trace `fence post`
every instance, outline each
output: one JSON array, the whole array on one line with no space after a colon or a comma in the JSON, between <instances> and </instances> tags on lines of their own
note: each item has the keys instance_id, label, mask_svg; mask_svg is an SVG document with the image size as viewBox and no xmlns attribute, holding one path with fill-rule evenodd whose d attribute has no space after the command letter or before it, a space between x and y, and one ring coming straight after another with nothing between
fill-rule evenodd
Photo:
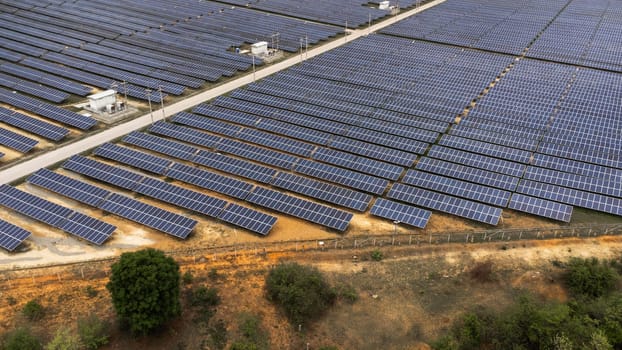
<instances>
[{"instance_id":1,"label":"fence post","mask_svg":"<svg viewBox=\"0 0 622 350\"><path fill-rule=\"evenodd\" d=\"M465 244L466 243L468 243L469 234L466 234Z\"/></svg>"}]
</instances>

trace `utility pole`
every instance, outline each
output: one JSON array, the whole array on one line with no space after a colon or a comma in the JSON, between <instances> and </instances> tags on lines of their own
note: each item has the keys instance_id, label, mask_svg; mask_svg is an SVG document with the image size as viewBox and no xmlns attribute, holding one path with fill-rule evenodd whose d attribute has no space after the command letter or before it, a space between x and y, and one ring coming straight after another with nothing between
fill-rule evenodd
<instances>
[{"instance_id":1,"label":"utility pole","mask_svg":"<svg viewBox=\"0 0 622 350\"><path fill-rule=\"evenodd\" d=\"M152 110L151 100L150 99L152 90L148 89L145 89L145 90L147 97L150 111L151 123L153 127L154 122Z\"/></svg>"},{"instance_id":2,"label":"utility pole","mask_svg":"<svg viewBox=\"0 0 622 350\"><path fill-rule=\"evenodd\" d=\"M256 78L255 61L255 57L256 56L252 55L252 60L253 76L253 82L255 82Z\"/></svg>"},{"instance_id":3,"label":"utility pole","mask_svg":"<svg viewBox=\"0 0 622 350\"><path fill-rule=\"evenodd\" d=\"M127 91L127 83L124 79L122 83L124 90L124 97L125 107L127 110L128 106Z\"/></svg>"},{"instance_id":4,"label":"utility pole","mask_svg":"<svg viewBox=\"0 0 622 350\"><path fill-rule=\"evenodd\" d=\"M308 59L308 36L309 35L305 34L305 60Z\"/></svg>"},{"instance_id":5,"label":"utility pole","mask_svg":"<svg viewBox=\"0 0 622 350\"><path fill-rule=\"evenodd\" d=\"M302 64L303 58L303 38L301 38L299 39L300 47L300 61Z\"/></svg>"},{"instance_id":6,"label":"utility pole","mask_svg":"<svg viewBox=\"0 0 622 350\"><path fill-rule=\"evenodd\" d=\"M348 22L346 18L345 23L345 28L344 37L344 41L347 42L347 38Z\"/></svg>"},{"instance_id":7,"label":"utility pole","mask_svg":"<svg viewBox=\"0 0 622 350\"><path fill-rule=\"evenodd\" d=\"M162 87L161 85L159 86L158 87L160 98L161 104L161 108L163 116L163 117L164 122L166 117L164 109L163 95L162 91Z\"/></svg>"}]
</instances>

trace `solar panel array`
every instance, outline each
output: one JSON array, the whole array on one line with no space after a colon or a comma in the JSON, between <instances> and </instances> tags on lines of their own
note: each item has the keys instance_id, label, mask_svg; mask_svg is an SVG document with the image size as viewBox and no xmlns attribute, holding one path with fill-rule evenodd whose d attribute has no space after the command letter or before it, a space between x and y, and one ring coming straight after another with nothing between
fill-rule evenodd
<instances>
[{"instance_id":1,"label":"solar panel array","mask_svg":"<svg viewBox=\"0 0 622 350\"><path fill-rule=\"evenodd\" d=\"M85 215L15 188L8 185L2 185L0 188L0 205L4 206L22 214L37 220L98 245L102 244L109 238L116 228L116 227L94 218Z\"/></svg>"},{"instance_id":2,"label":"solar panel array","mask_svg":"<svg viewBox=\"0 0 622 350\"><path fill-rule=\"evenodd\" d=\"M253 61L249 56L229 52L229 48L259 41L271 41L273 34L280 33L278 40L280 49L292 52L299 50L299 39L304 36L307 44L312 45L340 33L343 29L284 16L276 16L240 7L234 7L207 1L196 4L186 4L151 1L146 4L142 1L85 2L38 4L20 10L0 13L1 43L0 57L11 62L0 64L0 75L0 85L58 103L67 98L69 93L84 96L92 90L81 83L108 90L114 82L126 81L125 92L132 97L160 102L160 94L146 94L145 89L161 89L167 94L181 95L186 87L197 89L207 81L212 82L250 68ZM263 64L258 57L255 64Z\"/></svg>"},{"instance_id":3,"label":"solar panel array","mask_svg":"<svg viewBox=\"0 0 622 350\"><path fill-rule=\"evenodd\" d=\"M212 218L216 218L237 225L236 221L221 219L228 207L228 202L202 193L171 184L167 182L81 156L74 156L63 164L64 168L128 190L162 201L166 203L197 212ZM152 220L148 217L141 217L136 214L134 208L147 208L154 216L163 215L171 220L180 220L179 215L168 212L152 206L147 206L133 199L119 199L130 207L128 214L121 211L123 206L99 204L93 204L105 210L104 207L114 209L114 213L140 223ZM276 222L276 218L246 207L243 211L256 217L255 221L262 222L262 227L249 226L243 222L244 226L240 226L265 236ZM158 221L147 225L153 228L184 239L188 236L192 229L182 231L174 221L167 224L163 218ZM92 196L96 195L101 189L68 178L63 181L72 183L79 182L80 186L91 188L88 192ZM58 192L80 201L80 197L66 193ZM62 177L60 175L53 173L52 177ZM109 197L111 193L106 193L105 198ZM47 169L38 171L48 173ZM33 182L33 178L28 180Z\"/></svg>"},{"instance_id":4,"label":"solar panel array","mask_svg":"<svg viewBox=\"0 0 622 350\"><path fill-rule=\"evenodd\" d=\"M69 130L63 127L58 126L8 109L0 107L0 121L7 124L54 141L59 141L69 134Z\"/></svg>"},{"instance_id":5,"label":"solar panel array","mask_svg":"<svg viewBox=\"0 0 622 350\"><path fill-rule=\"evenodd\" d=\"M0 220L0 247L1 247L9 251L13 251L25 240L31 235L31 233L23 229L4 220Z\"/></svg>"},{"instance_id":6,"label":"solar panel array","mask_svg":"<svg viewBox=\"0 0 622 350\"><path fill-rule=\"evenodd\" d=\"M26 153L33 149L39 142L39 141L32 139L12 131L0 127L0 145L8 147L18 151L22 153Z\"/></svg>"},{"instance_id":7,"label":"solar panel array","mask_svg":"<svg viewBox=\"0 0 622 350\"><path fill-rule=\"evenodd\" d=\"M90 117L84 116L38 100L34 98L29 97L0 88L0 102L17 107L23 110L28 111L49 119L83 130L88 130L97 124L96 120Z\"/></svg>"},{"instance_id":8,"label":"solar panel array","mask_svg":"<svg viewBox=\"0 0 622 350\"><path fill-rule=\"evenodd\" d=\"M387 219L392 220L397 224L403 223L420 228L425 228L432 212L426 210L396 202L382 198L378 198L370 210L370 214Z\"/></svg>"},{"instance_id":9,"label":"solar panel array","mask_svg":"<svg viewBox=\"0 0 622 350\"><path fill-rule=\"evenodd\" d=\"M492 225L499 224L503 207L568 223L575 205L620 216L622 166L619 117L620 74L515 56L525 53L547 59L615 70L616 55L602 54L603 60L594 60L595 48L609 39L618 5L601 2L594 13L585 1L465 1L449 1L383 30L384 35L373 35L353 42L193 109L193 113L180 112L168 122L158 122L146 132L134 132L122 139L130 148L107 143L94 151L97 156L252 204L338 230L346 230L353 215L330 205L365 212L374 199L370 214L424 228L430 217L430 209ZM194 8L185 4L161 15L170 19L189 18L199 10L211 14L151 31L154 15L151 9L130 21L124 13L135 3L117 1L116 16L104 15L111 21L88 34L66 25L67 35L47 30L46 18L63 14L69 22L82 23L79 14L89 20L107 5L101 0L35 8L23 16L42 21L30 29L17 15L1 14L11 25L2 59L60 75L58 63L68 68L61 72L75 79L84 70L83 79L102 85L123 76L135 86L164 86L171 95L247 68L249 61L223 50L244 41L248 26L259 25L252 9L223 9L223 5L205 1ZM65 167L117 186L243 227L265 235L276 221L272 216L224 200L199 196L199 192L103 163L80 170L70 162ZM247 5L309 19L321 12L324 22L332 19L320 6L292 7L298 0L258 1ZM215 39L210 31L231 18L241 19L238 33ZM136 213L143 203L126 204L123 196L110 206L132 219L147 222ZM335 29L318 26L307 32L312 44L335 33ZM0 71L12 75L33 73L12 63L0 63ZM582 26L586 28L574 46L565 41L563 27L574 33ZM184 237L189 233L169 223L151 223ZM558 44L568 50L558 59L546 53ZM285 35L282 48L296 50L299 42ZM343 5L350 9L358 0ZM196 44L214 39L204 47ZM219 70L209 64L219 61Z\"/></svg>"},{"instance_id":10,"label":"solar panel array","mask_svg":"<svg viewBox=\"0 0 622 350\"><path fill-rule=\"evenodd\" d=\"M390 11L382 10L368 6L368 1L358 0L348 0L340 2L340 10L337 14L332 7L334 3L327 0L319 0L314 3L314 6L307 6L307 3L301 0L286 0L272 1L260 0L256 1L244 0L226 0L222 2L240 6L246 6L253 9L263 10L278 14L341 26L345 25L345 19L349 21L347 24L352 28L367 24L369 19L374 20L390 15ZM423 1L409 0L404 0L400 2L402 8L413 6L414 4L423 3Z\"/></svg>"}]
</instances>

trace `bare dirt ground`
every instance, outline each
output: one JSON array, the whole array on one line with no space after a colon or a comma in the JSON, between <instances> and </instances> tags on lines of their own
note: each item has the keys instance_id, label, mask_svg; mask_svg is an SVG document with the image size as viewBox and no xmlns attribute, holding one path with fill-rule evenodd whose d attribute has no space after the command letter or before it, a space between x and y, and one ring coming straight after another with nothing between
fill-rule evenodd
<instances>
[{"instance_id":1,"label":"bare dirt ground","mask_svg":"<svg viewBox=\"0 0 622 350\"><path fill-rule=\"evenodd\" d=\"M510 242L465 245L453 244L410 246L389 246L380 248L386 258L379 262L370 260L371 248L322 251L308 248L305 252L275 252L263 254L249 250L232 254L175 255L184 272L190 270L195 278L191 285L183 285L184 291L202 285L218 288L222 301L213 319L222 319L227 326L229 341L236 339L238 319L242 313L258 314L268 335L271 349L302 349L308 342L310 350L326 345L335 345L342 349L417 349L434 338L464 311L484 305L501 309L523 290L528 290L545 299L565 300L566 294L560 282L560 271L556 263L572 256L608 258L620 257L622 250L622 237L603 236L595 238ZM111 261L87 263L0 273L0 334L20 325L31 325L45 340L61 325L75 326L76 318L93 312L105 318L115 319L105 285ZM264 279L267 269L282 261L295 261L316 266L336 285L350 285L356 289L359 299L353 304L341 300L320 321L304 326L299 333L264 297ZM205 330L194 321L194 313L187 309L182 316L159 334L148 338L133 338L114 326L111 343L106 349L146 348L151 349L199 349L207 336ZM24 304L35 298L46 307L46 317L32 324L19 313ZM474 266L489 261L493 268L492 281L483 283L472 279L470 273ZM210 278L213 270L217 271L219 278Z\"/></svg>"}]
</instances>

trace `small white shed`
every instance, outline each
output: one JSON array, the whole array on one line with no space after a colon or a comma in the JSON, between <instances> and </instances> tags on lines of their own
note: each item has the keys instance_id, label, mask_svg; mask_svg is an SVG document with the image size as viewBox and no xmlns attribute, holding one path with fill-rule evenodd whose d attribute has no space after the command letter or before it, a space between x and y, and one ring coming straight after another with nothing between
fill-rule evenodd
<instances>
[{"instance_id":1,"label":"small white shed","mask_svg":"<svg viewBox=\"0 0 622 350\"><path fill-rule=\"evenodd\" d=\"M258 42L251 45L251 51L252 55L259 56L263 56L267 55L268 51L268 43L265 41L260 41L262 42Z\"/></svg>"},{"instance_id":2,"label":"small white shed","mask_svg":"<svg viewBox=\"0 0 622 350\"><path fill-rule=\"evenodd\" d=\"M114 105L116 101L116 91L111 89L88 96L90 109L96 111L102 111L106 109L106 106L111 104Z\"/></svg>"}]
</instances>

